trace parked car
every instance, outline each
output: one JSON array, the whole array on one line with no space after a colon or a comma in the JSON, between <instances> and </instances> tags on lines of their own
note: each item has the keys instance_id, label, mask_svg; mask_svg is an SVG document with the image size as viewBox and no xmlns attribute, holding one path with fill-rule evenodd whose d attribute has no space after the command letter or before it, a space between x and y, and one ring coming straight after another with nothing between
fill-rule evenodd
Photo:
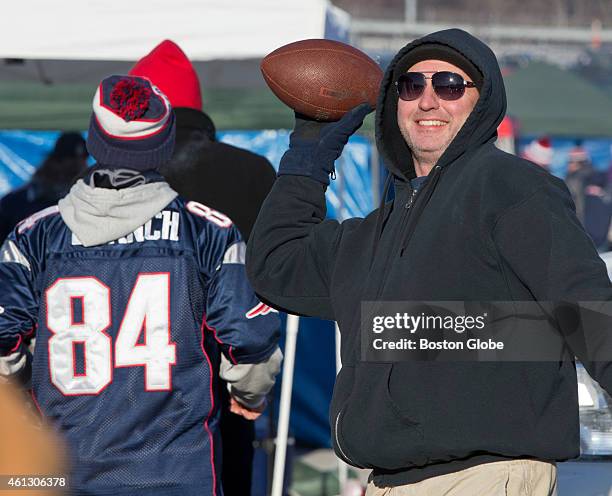
<instances>
[{"instance_id":1,"label":"parked car","mask_svg":"<svg viewBox=\"0 0 612 496\"><path fill-rule=\"evenodd\" d=\"M582 364L577 364L580 429L581 455L579 459L572 461L558 464L559 483L558 488L558 496L612 496L612 397L599 386L588 374ZM612 251L600 255L607 265L609 276L612 280Z\"/></svg>"}]
</instances>

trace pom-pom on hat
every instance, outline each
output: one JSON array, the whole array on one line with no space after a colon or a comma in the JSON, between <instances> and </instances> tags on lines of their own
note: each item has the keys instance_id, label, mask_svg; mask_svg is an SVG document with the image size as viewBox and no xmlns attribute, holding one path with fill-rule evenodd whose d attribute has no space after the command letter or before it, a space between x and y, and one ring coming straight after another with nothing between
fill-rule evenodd
<instances>
[{"instance_id":1,"label":"pom-pom on hat","mask_svg":"<svg viewBox=\"0 0 612 496\"><path fill-rule=\"evenodd\" d=\"M127 168L139 170L157 169L171 158L174 149L175 133L175 123L174 114L166 96L146 78L142 77L113 75L104 79L98 87L93 100L93 113L91 117L87 142L87 149L99 164L114 168Z\"/></svg>"},{"instance_id":2,"label":"pom-pom on hat","mask_svg":"<svg viewBox=\"0 0 612 496\"><path fill-rule=\"evenodd\" d=\"M199 78L189 59L177 44L170 40L164 40L159 44L148 54L138 61L130 71L130 75L147 77L159 88L165 93L174 108L185 107L202 111L202 101Z\"/></svg>"}]
</instances>

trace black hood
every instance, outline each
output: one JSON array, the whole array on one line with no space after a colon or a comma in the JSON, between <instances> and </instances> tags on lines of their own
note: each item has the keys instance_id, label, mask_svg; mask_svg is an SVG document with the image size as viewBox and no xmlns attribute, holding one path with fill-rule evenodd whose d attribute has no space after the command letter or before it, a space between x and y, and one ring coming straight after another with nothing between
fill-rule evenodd
<instances>
[{"instance_id":1,"label":"black hood","mask_svg":"<svg viewBox=\"0 0 612 496\"><path fill-rule=\"evenodd\" d=\"M397 122L397 93L395 87L395 82L401 73L408 69L402 61L410 51L421 45L433 43L449 46L471 61L483 75L483 81L479 99L475 107L462 128L441 157L437 165L444 167L457 159L466 151L495 139L497 135L497 128L506 113L506 96L503 80L497 59L491 49L482 42L465 31L458 29L449 29L430 34L414 41L400 50L388 66L381 84L376 113L376 139L378 148L390 172L407 180L416 177L411 153L400 132Z\"/></svg>"}]
</instances>

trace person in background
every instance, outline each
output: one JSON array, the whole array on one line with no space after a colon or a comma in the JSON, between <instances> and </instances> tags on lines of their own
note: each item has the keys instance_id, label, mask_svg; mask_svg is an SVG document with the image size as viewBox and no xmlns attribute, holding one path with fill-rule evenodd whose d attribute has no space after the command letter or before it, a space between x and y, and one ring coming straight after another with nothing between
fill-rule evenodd
<instances>
[{"instance_id":1,"label":"person in background","mask_svg":"<svg viewBox=\"0 0 612 496\"><path fill-rule=\"evenodd\" d=\"M9 474L15 477L13 481L5 480L0 486L0 490L3 495L58 496L68 494L66 477L67 465L65 447L60 437L45 424L41 424L41 420L30 407L29 401L24 398L25 392L15 385L1 377L6 370L6 364L0 359L0 428L0 437L2 444L0 451L0 474ZM33 484L51 480L51 486L44 488L18 487L14 484L28 483L36 473Z\"/></svg>"},{"instance_id":2,"label":"person in background","mask_svg":"<svg viewBox=\"0 0 612 496\"><path fill-rule=\"evenodd\" d=\"M172 188L185 198L197 201L225 214L235 223L243 237L247 241L260 208L274 182L276 175L272 166L266 158L245 150L218 141L214 123L203 110L199 78L191 62L178 45L169 40L164 40L134 65L129 74L147 77L167 95L174 109L176 117L176 143L173 158L159 169ZM222 408L221 429L224 448L223 453L223 482L226 493L232 495L248 495L251 489L251 469L254 453L255 428L253 423ZM222 389L224 407L230 403L226 392Z\"/></svg>"},{"instance_id":3,"label":"person in background","mask_svg":"<svg viewBox=\"0 0 612 496\"><path fill-rule=\"evenodd\" d=\"M83 137L78 132L65 132L59 136L52 151L34 174L30 182L0 199L0 244L19 221L38 211L53 205L66 194L76 178L86 170L88 155Z\"/></svg>"},{"instance_id":4,"label":"person in background","mask_svg":"<svg viewBox=\"0 0 612 496\"><path fill-rule=\"evenodd\" d=\"M246 150L217 141L215 124L203 110L199 78L191 62L178 45L169 40L164 40L147 55L137 62L129 74L147 77L167 95L175 111L177 125L176 144L173 158L160 171L172 188L185 198L203 203L229 216L239 229L243 237L247 241L261 205L272 187L276 176L274 169L266 158Z\"/></svg>"},{"instance_id":5,"label":"person in background","mask_svg":"<svg viewBox=\"0 0 612 496\"><path fill-rule=\"evenodd\" d=\"M540 137L542 138L535 139L526 146L521 154L522 158L529 160L539 166L548 171L549 171L553 160L553 149L549 137Z\"/></svg>"},{"instance_id":6,"label":"person in background","mask_svg":"<svg viewBox=\"0 0 612 496\"><path fill-rule=\"evenodd\" d=\"M579 142L575 147L570 150L568 157L567 173L565 180L576 206L576 214L579 219L584 225L585 215L585 189L593 174L593 168L587 151L582 147Z\"/></svg>"},{"instance_id":7,"label":"person in background","mask_svg":"<svg viewBox=\"0 0 612 496\"><path fill-rule=\"evenodd\" d=\"M575 147L570 150L568 157L567 175L565 180L576 207L576 214L595 244L599 250L606 250L608 233L612 211L610 195L607 191L607 176L605 172L595 170L587 150L578 142Z\"/></svg>"}]
</instances>

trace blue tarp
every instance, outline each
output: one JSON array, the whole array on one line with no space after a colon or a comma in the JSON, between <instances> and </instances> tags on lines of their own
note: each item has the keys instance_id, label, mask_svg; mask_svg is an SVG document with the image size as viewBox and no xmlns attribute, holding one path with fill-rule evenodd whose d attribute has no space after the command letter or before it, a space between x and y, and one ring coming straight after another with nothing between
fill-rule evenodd
<instances>
[{"instance_id":1,"label":"blue tarp","mask_svg":"<svg viewBox=\"0 0 612 496\"><path fill-rule=\"evenodd\" d=\"M372 210L370 166L371 150L369 142L364 137L354 136L350 140L339 164L343 172L340 180L333 182L328 190L328 213L331 218L344 218L363 215ZM26 182L51 149L60 133L51 131L0 131L0 197ZM221 140L239 147L251 150L268 158L276 169L288 145L289 130L269 130L267 131L230 131L218 133Z\"/></svg>"}]
</instances>

